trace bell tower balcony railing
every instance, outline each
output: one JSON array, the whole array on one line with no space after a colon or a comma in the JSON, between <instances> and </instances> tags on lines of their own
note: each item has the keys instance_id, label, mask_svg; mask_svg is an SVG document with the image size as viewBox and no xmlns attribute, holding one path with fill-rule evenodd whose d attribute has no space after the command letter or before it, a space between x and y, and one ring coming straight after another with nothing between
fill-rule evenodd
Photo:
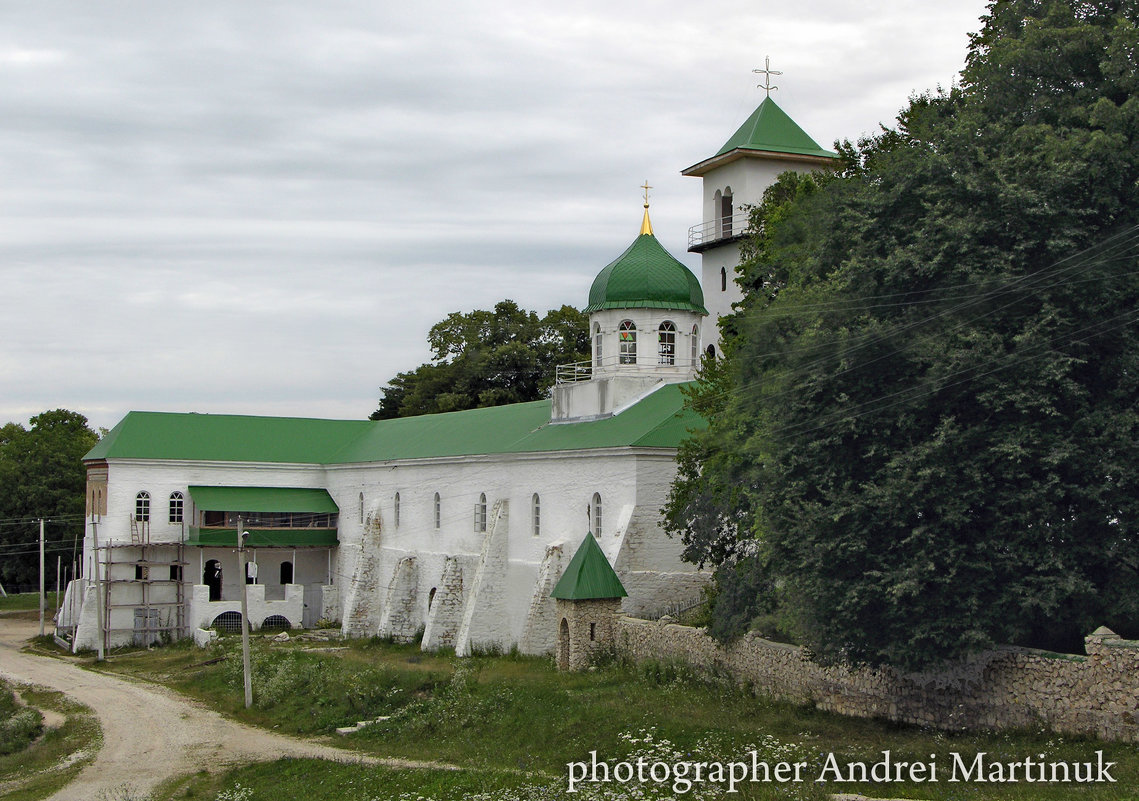
<instances>
[{"instance_id":1,"label":"bell tower balcony railing","mask_svg":"<svg viewBox=\"0 0 1139 801\"><path fill-rule=\"evenodd\" d=\"M701 252L715 246L740 238L747 232L750 223L748 210L734 211L730 216L719 217L690 227L689 231L688 252Z\"/></svg>"},{"instance_id":2,"label":"bell tower balcony railing","mask_svg":"<svg viewBox=\"0 0 1139 801\"><path fill-rule=\"evenodd\" d=\"M657 373L670 374L682 373L694 369L699 365L699 357L694 361L690 358L677 355L669 356L658 352L653 363L638 362L634 363L620 361L620 357L607 357L600 366L593 360L556 365L555 385L571 384L590 380L596 376L606 377L623 374L628 375Z\"/></svg>"}]
</instances>

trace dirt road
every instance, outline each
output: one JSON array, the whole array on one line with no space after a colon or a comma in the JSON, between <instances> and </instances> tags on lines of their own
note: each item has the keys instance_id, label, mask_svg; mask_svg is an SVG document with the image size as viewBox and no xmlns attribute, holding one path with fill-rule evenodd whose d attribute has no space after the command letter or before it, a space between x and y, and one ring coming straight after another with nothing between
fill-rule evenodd
<instances>
[{"instance_id":1,"label":"dirt road","mask_svg":"<svg viewBox=\"0 0 1139 801\"><path fill-rule=\"evenodd\" d=\"M84 670L67 661L19 652L25 641L39 632L37 622L0 616L0 676L12 680L42 685L62 692L93 709L103 730L103 745L96 758L77 779L51 798L55 801L89 801L101 793L128 785L141 795L168 778L205 769L214 770L229 764L275 759L282 756L311 757L405 767L445 767L437 764L372 758L317 743L311 743L235 723L175 693L158 686Z\"/></svg>"}]
</instances>

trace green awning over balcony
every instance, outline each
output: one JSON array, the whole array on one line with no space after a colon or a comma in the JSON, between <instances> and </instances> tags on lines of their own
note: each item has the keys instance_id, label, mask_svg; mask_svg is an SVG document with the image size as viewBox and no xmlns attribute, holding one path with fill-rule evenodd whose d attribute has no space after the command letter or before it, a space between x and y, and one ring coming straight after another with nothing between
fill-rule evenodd
<instances>
[{"instance_id":1,"label":"green awning over balcony","mask_svg":"<svg viewBox=\"0 0 1139 801\"><path fill-rule=\"evenodd\" d=\"M247 548L264 547L338 547L337 533L335 529L285 529L281 528L261 529L248 528L249 534L246 544ZM236 547L237 540L236 528L220 529L212 528L204 529L193 527L189 531L188 545L208 547Z\"/></svg>"},{"instance_id":2,"label":"green awning over balcony","mask_svg":"<svg viewBox=\"0 0 1139 801\"><path fill-rule=\"evenodd\" d=\"M198 510L205 511L240 512L302 512L335 514L340 511L326 489L316 488L241 487L189 486L189 492Z\"/></svg>"}]
</instances>

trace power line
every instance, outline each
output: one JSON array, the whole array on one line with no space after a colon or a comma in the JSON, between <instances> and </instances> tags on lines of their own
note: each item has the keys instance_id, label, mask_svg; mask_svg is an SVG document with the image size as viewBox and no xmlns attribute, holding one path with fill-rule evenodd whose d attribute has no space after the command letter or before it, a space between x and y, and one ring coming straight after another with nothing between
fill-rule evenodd
<instances>
[{"instance_id":1,"label":"power line","mask_svg":"<svg viewBox=\"0 0 1139 801\"><path fill-rule=\"evenodd\" d=\"M1061 275L1091 264L1102 263L1097 259L1075 260L1102 247L1109 251L1120 246L1129 247L1139 240L1139 226L1133 226L1125 231L1052 264L1036 272L1017 279L1000 288L977 294L970 300L921 319L878 331L869 332L842 344L844 358L861 350L897 337L947 316L976 305L984 300L994 299L1004 294L1023 290L1016 284L1025 284L1023 291L1035 288L1031 282ZM1013 301L961 321L944 332L948 334L1003 311L1020 301ZM903 349L893 349L888 352L834 373L833 378L901 354ZM716 394L714 398L724 398L758 386L762 381L756 380ZM839 343L831 341L802 347L801 353L834 348ZM808 370L823 365L828 357L824 356L796 366L800 370ZM754 360L780 355L787 351L775 351L756 355ZM1051 288L1067 282L1061 281L1043 288ZM1070 261L1074 263L1062 268L1056 266ZM781 394L788 394L793 390L789 388ZM789 351L794 355L796 348Z\"/></svg>"},{"instance_id":2,"label":"power line","mask_svg":"<svg viewBox=\"0 0 1139 801\"><path fill-rule=\"evenodd\" d=\"M821 424L798 433L810 434L850 420L877 413L912 400L939 393L949 388L963 384L1047 355L1051 346L1062 340L1067 344L1086 341L1101 334L1127 326L1139 319L1139 310L1133 310L1072 333L1090 332L1086 336L1067 340L1065 336L1031 346L1027 351L1009 355L992 369L948 383L941 383L933 387L911 387L867 401L849 410L834 412ZM787 438L796 429L809 423L800 423L776 429L773 434ZM966 376L974 371L974 366L948 374L942 378L952 378L956 376ZM1119 324L1095 331L1105 323L1120 320ZM882 404L882 402L897 398L894 402Z\"/></svg>"}]
</instances>

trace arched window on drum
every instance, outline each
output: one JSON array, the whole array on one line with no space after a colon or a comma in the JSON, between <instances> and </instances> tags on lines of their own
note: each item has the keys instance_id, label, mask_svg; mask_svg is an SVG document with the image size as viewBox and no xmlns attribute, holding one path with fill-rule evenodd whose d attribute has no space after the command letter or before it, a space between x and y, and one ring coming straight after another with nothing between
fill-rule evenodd
<instances>
[{"instance_id":1,"label":"arched window on drum","mask_svg":"<svg viewBox=\"0 0 1139 801\"><path fill-rule=\"evenodd\" d=\"M637 363L637 334L635 324L629 320L621 321L618 331L619 335L619 364L626 365L633 365Z\"/></svg>"},{"instance_id":2,"label":"arched window on drum","mask_svg":"<svg viewBox=\"0 0 1139 801\"><path fill-rule=\"evenodd\" d=\"M676 337L677 333L675 324L670 321L665 321L660 324L658 331L658 364L671 366L675 364L676 343Z\"/></svg>"}]
</instances>

